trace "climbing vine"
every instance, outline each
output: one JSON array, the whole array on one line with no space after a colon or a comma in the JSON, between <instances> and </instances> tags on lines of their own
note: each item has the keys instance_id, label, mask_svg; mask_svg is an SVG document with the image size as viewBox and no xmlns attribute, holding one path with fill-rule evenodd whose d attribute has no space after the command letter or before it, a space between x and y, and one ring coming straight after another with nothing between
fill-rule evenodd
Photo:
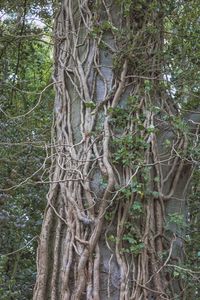
<instances>
[{"instance_id":1,"label":"climbing vine","mask_svg":"<svg viewBox=\"0 0 200 300\"><path fill-rule=\"evenodd\" d=\"M183 238L177 228L182 220L178 219L178 214L185 215L187 210L185 199L196 162L188 156L188 146L196 150L198 137L198 124L192 121L196 138L194 144L188 135L190 129L187 125L187 119L180 110L179 104L172 94L167 71L165 36L166 9L160 1L95 1L97 2L64 0L55 22L54 84L56 89L55 110L55 121L53 125L52 140L53 147L50 177L50 187L47 197L48 204L46 208L38 252L38 275L34 295L35 300L46 299L175 299L186 292L183 281L179 277L179 272L182 268L184 243ZM170 224L167 228L167 220L171 220Z\"/></svg>"}]
</instances>

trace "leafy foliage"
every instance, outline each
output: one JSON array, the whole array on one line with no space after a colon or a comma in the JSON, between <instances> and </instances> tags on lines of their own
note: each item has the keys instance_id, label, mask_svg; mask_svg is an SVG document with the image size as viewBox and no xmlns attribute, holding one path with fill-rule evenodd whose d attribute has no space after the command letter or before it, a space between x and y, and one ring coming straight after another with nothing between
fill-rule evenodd
<instances>
[{"instance_id":1,"label":"leafy foliage","mask_svg":"<svg viewBox=\"0 0 200 300\"><path fill-rule=\"evenodd\" d=\"M45 205L45 195L47 191L47 186L36 183L47 177L44 168L48 167L48 163L42 168L46 154L45 145L49 142L53 105L53 99L54 95L51 82L52 58L51 60L52 44L49 36L52 15L47 7L51 4L44 1L23 1L19 2L1 1L0 11L2 16L0 23L0 37L1 43L0 54L1 58L0 63L1 72L0 76L1 86L0 109L1 119L0 126L1 130L0 153L1 172L0 181L0 203L1 207L0 218L1 232L0 251L1 255L0 262L0 299L31 299L36 272L35 260L38 235L40 231L42 220L42 215Z\"/></svg>"}]
</instances>

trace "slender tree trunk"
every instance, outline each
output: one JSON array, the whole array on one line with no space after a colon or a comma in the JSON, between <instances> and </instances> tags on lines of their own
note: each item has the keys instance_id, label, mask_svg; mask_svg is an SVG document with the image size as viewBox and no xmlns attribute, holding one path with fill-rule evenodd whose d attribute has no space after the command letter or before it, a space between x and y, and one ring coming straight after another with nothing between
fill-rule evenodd
<instances>
[{"instance_id":1,"label":"slender tree trunk","mask_svg":"<svg viewBox=\"0 0 200 300\"><path fill-rule=\"evenodd\" d=\"M167 213L185 213L185 197L191 172L191 165L183 160L187 147L187 138L185 132L173 127L173 117L178 116L178 110L166 90L163 77L164 64L163 53L163 31L164 13L159 1L107 1L63 0L55 22L55 65L54 78L56 89L54 134L52 140L53 146L50 185L38 251L38 273L34 293L34 300L101 299L139 300L146 299L171 299L177 291L181 293L181 283L173 280L168 266L169 262L178 262L183 241L175 234L167 234L164 229Z\"/></svg>"}]
</instances>

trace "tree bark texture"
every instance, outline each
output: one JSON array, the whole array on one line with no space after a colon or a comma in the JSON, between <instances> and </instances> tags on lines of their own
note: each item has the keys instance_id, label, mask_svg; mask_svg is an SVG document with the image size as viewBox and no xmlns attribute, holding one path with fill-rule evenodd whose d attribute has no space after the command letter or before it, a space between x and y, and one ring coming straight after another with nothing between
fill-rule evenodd
<instances>
[{"instance_id":1,"label":"tree bark texture","mask_svg":"<svg viewBox=\"0 0 200 300\"><path fill-rule=\"evenodd\" d=\"M170 235L165 228L167 214L186 213L185 198L192 169L190 162L184 159L187 148L187 137L183 130L175 129L172 121L179 113L164 84L163 33L164 15L160 1L111 1L64 0L55 21L54 81L56 86L55 115L52 138L52 165L50 173L50 187L47 197L47 203L38 250L38 271L33 300L49 299L53 300L84 299L92 300L117 299L123 300L162 299L171 299L177 291L181 294L183 290L181 282L175 281L171 275L174 270L167 265L176 263L181 257L182 240L176 235L176 228L170 227Z\"/></svg>"}]
</instances>

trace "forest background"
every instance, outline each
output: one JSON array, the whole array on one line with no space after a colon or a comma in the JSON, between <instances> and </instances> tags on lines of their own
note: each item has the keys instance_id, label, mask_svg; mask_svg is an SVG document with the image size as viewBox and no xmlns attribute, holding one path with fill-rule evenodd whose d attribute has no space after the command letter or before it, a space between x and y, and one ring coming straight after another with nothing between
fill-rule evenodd
<instances>
[{"instance_id":1,"label":"forest background","mask_svg":"<svg viewBox=\"0 0 200 300\"><path fill-rule=\"evenodd\" d=\"M42 218L46 203L46 194L48 190L48 171L50 166L51 148L51 128L53 119L54 93L52 77L53 67L53 46L55 41L53 35L53 21L60 3L49 1L33 1L29 0L9 1L2 0L0 6L0 122L0 163L1 167L0 180L0 223L1 227L0 248L0 298L6 300L31 299L36 276L36 253L38 237L41 229ZM178 214L171 214L166 225L166 230L169 223L174 224L176 229L176 234L181 236L185 243L185 259L181 267L174 270L172 276L183 281L188 290L199 296L199 280L200 244L199 227L200 223L199 162L200 153L198 132L200 123L185 121L188 114L199 111L200 88L199 84L200 74L200 45L199 40L200 28L199 24L200 10L198 1L182 1L171 1L171 6L166 0L167 18L165 26L165 58L167 64L165 85L179 106L182 117L173 120L176 127L179 131L188 131L190 143L187 151L184 155L194 166L189 196L187 200L187 210L186 215ZM192 126L195 127L190 136L188 128ZM166 148L170 142L166 140Z\"/></svg>"}]
</instances>

